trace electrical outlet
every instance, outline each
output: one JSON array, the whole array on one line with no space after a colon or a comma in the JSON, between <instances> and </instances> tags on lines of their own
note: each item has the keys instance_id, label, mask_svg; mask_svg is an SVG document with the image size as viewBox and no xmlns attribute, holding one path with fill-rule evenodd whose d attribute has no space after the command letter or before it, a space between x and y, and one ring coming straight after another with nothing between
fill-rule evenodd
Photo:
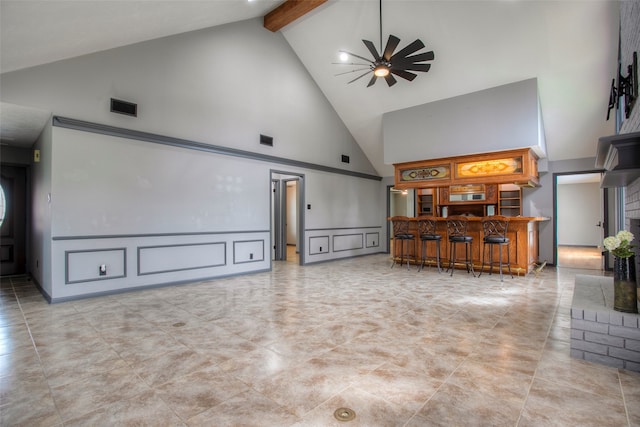
<instances>
[{"instance_id":1,"label":"electrical outlet","mask_svg":"<svg viewBox=\"0 0 640 427\"><path fill-rule=\"evenodd\" d=\"M105 276L107 273L107 269L106 264L101 264L99 267L99 275L101 276Z\"/></svg>"}]
</instances>

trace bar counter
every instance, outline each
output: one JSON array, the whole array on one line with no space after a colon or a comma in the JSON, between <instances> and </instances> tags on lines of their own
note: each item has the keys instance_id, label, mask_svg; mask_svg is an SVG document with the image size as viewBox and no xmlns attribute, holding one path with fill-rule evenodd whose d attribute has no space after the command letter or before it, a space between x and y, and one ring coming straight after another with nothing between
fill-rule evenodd
<instances>
[{"instance_id":1,"label":"bar counter","mask_svg":"<svg viewBox=\"0 0 640 427\"><path fill-rule=\"evenodd\" d=\"M507 236L510 240L510 253L511 269L514 275L523 275L532 271L538 261L538 223L549 219L542 217L507 217L509 222ZM470 216L468 226L467 234L473 237L472 254L474 268L478 273L482 264L483 231L482 226L482 217ZM442 268L447 268L449 260L449 244L447 234L446 217L437 217L437 233L442 235L440 259ZM421 262L421 243L417 227L417 218L410 218L410 232L416 236L414 244L408 243L406 250L409 254L410 262ZM457 245L457 269L465 266L459 262L464 259L464 245ZM435 257L436 250L434 242L427 242L427 257ZM400 245L393 244L394 255L399 262L400 255ZM497 272L498 250L493 250L494 262L493 271ZM507 261L506 251L503 251L503 263ZM434 265L434 261L430 258L429 265ZM414 259L414 251L417 251L417 258ZM486 265L484 271L488 272L488 266ZM391 226L391 236L394 230ZM487 258L489 251L487 247ZM485 264L489 264L487 259Z\"/></svg>"}]
</instances>

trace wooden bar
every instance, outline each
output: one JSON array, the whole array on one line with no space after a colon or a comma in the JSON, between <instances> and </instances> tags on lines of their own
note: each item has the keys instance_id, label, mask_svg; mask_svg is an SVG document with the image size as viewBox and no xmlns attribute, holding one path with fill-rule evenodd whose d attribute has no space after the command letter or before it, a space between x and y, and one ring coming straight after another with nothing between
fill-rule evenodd
<instances>
[{"instance_id":1,"label":"wooden bar","mask_svg":"<svg viewBox=\"0 0 640 427\"><path fill-rule=\"evenodd\" d=\"M507 234L510 240L510 251L511 269L514 275L524 275L532 271L538 261L538 228L539 222L548 220L548 218L536 217L508 217L509 223ZM482 217L469 217L468 234L473 237L472 254L474 268L478 274L482 263L482 252L483 242ZM447 235L446 218L438 216L437 232L442 235L441 248L441 264L443 268L447 267L449 260L449 244ZM417 218L410 218L410 231L416 235L415 244L407 244L411 262L415 263L414 258L414 247L417 252L417 263L421 261L421 242L417 231ZM435 257L435 244L427 243L427 257ZM464 245L458 245L456 256L458 260L464 259ZM493 252L494 258L494 271L497 272L497 264L499 252L496 248ZM399 260L400 253L399 245L393 245L394 255ZM503 251L503 262L507 262L506 251ZM463 268L462 263L456 267ZM485 264L485 271L488 272L488 268ZM488 247L486 256L488 257ZM488 259L484 262L488 264Z\"/></svg>"}]
</instances>

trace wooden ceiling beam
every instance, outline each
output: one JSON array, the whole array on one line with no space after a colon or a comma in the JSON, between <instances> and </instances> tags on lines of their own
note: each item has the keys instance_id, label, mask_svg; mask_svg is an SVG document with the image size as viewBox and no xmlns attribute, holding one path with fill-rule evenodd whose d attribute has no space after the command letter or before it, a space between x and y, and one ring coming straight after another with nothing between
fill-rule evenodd
<instances>
[{"instance_id":1,"label":"wooden ceiling beam","mask_svg":"<svg viewBox=\"0 0 640 427\"><path fill-rule=\"evenodd\" d=\"M285 2L264 16L264 27L273 32L278 31L287 25L313 10L327 1L328 0L286 0Z\"/></svg>"}]
</instances>

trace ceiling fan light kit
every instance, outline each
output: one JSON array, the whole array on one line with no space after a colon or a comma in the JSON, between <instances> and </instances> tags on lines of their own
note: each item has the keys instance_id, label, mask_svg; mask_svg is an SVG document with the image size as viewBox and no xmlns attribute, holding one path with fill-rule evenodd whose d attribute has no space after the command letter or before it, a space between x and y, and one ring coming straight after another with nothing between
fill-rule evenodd
<instances>
[{"instance_id":1,"label":"ceiling fan light kit","mask_svg":"<svg viewBox=\"0 0 640 427\"><path fill-rule=\"evenodd\" d=\"M347 63L342 65L363 66L367 68L360 68L337 74L338 75L346 74L366 70L365 72L348 82L348 84L352 83L367 75L372 72L374 73L366 87L372 86L376 82L378 78L384 78L390 88L397 82L393 75L400 77L409 81L413 81L417 75L415 72L428 72L431 66L427 61L431 61L435 58L434 51L429 51L421 53L416 53L425 47L424 43L419 39L417 39L405 47L394 53L401 39L391 34L383 51L382 48L382 0L380 0L380 43L381 51L379 54L372 41L362 39L363 42L374 59L372 60L356 54L346 51L340 51L342 58L344 54L367 62L365 63Z\"/></svg>"}]
</instances>

